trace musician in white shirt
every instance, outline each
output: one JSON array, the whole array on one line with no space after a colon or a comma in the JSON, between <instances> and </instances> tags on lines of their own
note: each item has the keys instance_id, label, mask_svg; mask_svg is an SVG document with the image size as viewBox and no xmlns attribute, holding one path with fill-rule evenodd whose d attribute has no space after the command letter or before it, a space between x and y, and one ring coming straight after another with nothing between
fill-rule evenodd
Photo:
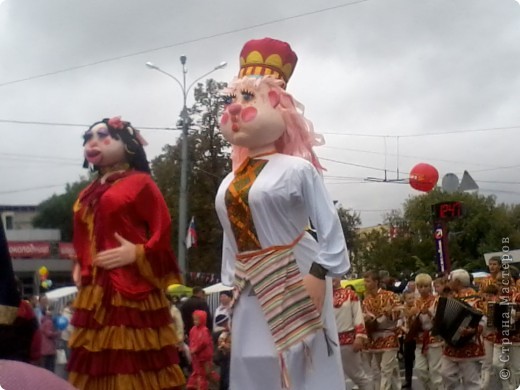
<instances>
[{"instance_id":1,"label":"musician in white shirt","mask_svg":"<svg viewBox=\"0 0 520 390\"><path fill-rule=\"evenodd\" d=\"M480 362L484 357L484 352L481 333L483 325L479 325L477 330L468 328L463 332L467 335L474 333L474 338L462 347L455 347L445 344L443 352L441 371L446 390L480 390ZM470 286L470 277L468 272L463 269L458 269L451 272L449 278L449 286L453 294L453 298L463 301L473 307L474 309L481 310L481 300L477 293Z\"/></svg>"},{"instance_id":2,"label":"musician in white shirt","mask_svg":"<svg viewBox=\"0 0 520 390\"><path fill-rule=\"evenodd\" d=\"M380 281L378 272L368 271L364 275L364 281L366 290L362 306L365 322L369 336L369 341L364 353L366 371L373 383L374 389L381 390L391 390L401 389L401 383L397 355L399 344L397 336L397 322L400 317L403 308L398 295L390 291L383 290L379 286Z\"/></svg>"},{"instance_id":3,"label":"musician in white shirt","mask_svg":"<svg viewBox=\"0 0 520 390\"><path fill-rule=\"evenodd\" d=\"M442 382L441 371L442 347L442 339L431 334L432 327L438 300L432 293L432 278L427 274L421 273L416 276L415 282L420 295L415 304L411 318L411 326L413 335L416 339L415 362L415 367L419 378L425 390L439 390L444 388Z\"/></svg>"},{"instance_id":4,"label":"musician in white shirt","mask_svg":"<svg viewBox=\"0 0 520 390\"><path fill-rule=\"evenodd\" d=\"M342 362L344 374L349 377L360 390L368 390L372 388L370 381L364 370L361 355L361 351L367 339L367 335L360 301L356 293L352 290L341 287L341 280L338 278L333 278L333 304L340 345Z\"/></svg>"}]
</instances>

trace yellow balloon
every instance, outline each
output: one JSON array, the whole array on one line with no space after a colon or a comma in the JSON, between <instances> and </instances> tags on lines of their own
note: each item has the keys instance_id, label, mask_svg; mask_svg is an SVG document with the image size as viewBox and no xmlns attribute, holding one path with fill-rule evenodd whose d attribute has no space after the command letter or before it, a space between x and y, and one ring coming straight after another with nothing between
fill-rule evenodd
<instances>
[{"instance_id":1,"label":"yellow balloon","mask_svg":"<svg viewBox=\"0 0 520 390\"><path fill-rule=\"evenodd\" d=\"M40 267L39 271L39 275L43 276L48 275L48 270L45 266L41 266L43 267Z\"/></svg>"}]
</instances>

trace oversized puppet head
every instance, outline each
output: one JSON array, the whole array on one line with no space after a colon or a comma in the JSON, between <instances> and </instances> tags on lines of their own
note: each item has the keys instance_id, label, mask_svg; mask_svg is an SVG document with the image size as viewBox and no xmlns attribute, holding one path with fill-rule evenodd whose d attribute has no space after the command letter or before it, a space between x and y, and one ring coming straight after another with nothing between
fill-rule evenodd
<instances>
[{"instance_id":1,"label":"oversized puppet head","mask_svg":"<svg viewBox=\"0 0 520 390\"><path fill-rule=\"evenodd\" d=\"M132 127L129 122L121 121L120 117L115 117L110 119L105 118L101 121L95 123L87 130L83 136L84 140L84 156L85 158L84 167L91 166L93 170L101 170L113 167L119 164L128 164L130 167L143 172L150 172L145 152L143 146L147 145L146 141L141 137L138 130Z\"/></svg>"},{"instance_id":2,"label":"oversized puppet head","mask_svg":"<svg viewBox=\"0 0 520 390\"><path fill-rule=\"evenodd\" d=\"M311 147L322 143L321 139L314 134L312 124L303 117L302 106L284 90L297 62L297 57L288 44L269 38L247 42L241 52L239 77L233 80L225 91L224 103L225 107L220 123L220 129L224 137L233 145L232 157L234 169L238 167L245 157L272 151L303 157L310 161L319 169L322 169Z\"/></svg>"}]
</instances>

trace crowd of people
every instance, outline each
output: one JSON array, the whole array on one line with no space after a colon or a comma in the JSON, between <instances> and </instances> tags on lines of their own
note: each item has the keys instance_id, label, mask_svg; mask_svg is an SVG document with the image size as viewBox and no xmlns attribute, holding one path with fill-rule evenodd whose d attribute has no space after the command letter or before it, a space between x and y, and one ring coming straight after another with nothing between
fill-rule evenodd
<instances>
[{"instance_id":1,"label":"crowd of people","mask_svg":"<svg viewBox=\"0 0 520 390\"><path fill-rule=\"evenodd\" d=\"M494 304L501 302L520 304L520 282L518 270L501 262L500 256L489 260L490 275L476 282L466 270L458 269L446 275L431 276L424 273L413 275L411 279L396 283L383 272L368 271L363 275L365 290L361 295L351 286L342 287L342 278L333 278L333 303L345 379L349 378L359 390L412 388L412 374L414 369L424 389L516 389L520 384L520 335L515 326L520 311L511 310L506 316L510 325L506 332L494 322ZM219 299L220 304L212 313L202 288L194 287L192 297L169 296L172 326L177 336L180 365L186 378L186 389L210 389L229 390L229 375L231 355L232 290L221 291ZM63 350L66 359L70 358L69 341L72 331L72 325L61 331L56 328L52 316L57 314L44 295L20 303L19 313L32 325L30 351L22 356L11 355L12 360L20 360L56 373L57 350ZM455 346L445 341L434 329L440 298L450 298L462 301L483 315L476 328L464 327L460 335L471 337L464 345ZM68 302L60 314L70 319L73 314L72 302ZM400 374L400 361L404 364L404 384Z\"/></svg>"},{"instance_id":2,"label":"crowd of people","mask_svg":"<svg viewBox=\"0 0 520 390\"><path fill-rule=\"evenodd\" d=\"M349 286L342 288L340 279L336 279L334 285L334 304L345 376L350 378L360 390L412 388L412 374L414 369L424 389L468 390L487 389L517 389L520 385L520 335L514 324L520 315L515 305L520 303L518 269L502 263L500 257L494 257L489 262L490 275L475 282L470 273L463 269L454 270L447 275L438 275L434 278L424 273L417 274L414 279L398 286L384 283L384 273L369 271L364 274L365 293L362 298ZM460 345L444 339L435 329L436 316L446 322L448 317L457 315L455 311L446 313L440 307L440 298L451 298L471 306L473 312L482 315L479 325L471 328L468 324L455 322L455 326L459 326L459 337L465 337L467 341ZM498 321L495 312L500 308L494 305L500 302L510 310L501 313ZM404 362L405 376L402 384L399 365L400 360Z\"/></svg>"}]
</instances>

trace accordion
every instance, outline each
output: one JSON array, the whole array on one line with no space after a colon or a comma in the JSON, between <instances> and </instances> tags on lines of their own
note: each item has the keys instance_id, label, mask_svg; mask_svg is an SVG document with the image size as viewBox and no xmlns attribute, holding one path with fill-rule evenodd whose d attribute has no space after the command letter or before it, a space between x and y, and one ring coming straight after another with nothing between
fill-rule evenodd
<instances>
[{"instance_id":1,"label":"accordion","mask_svg":"<svg viewBox=\"0 0 520 390\"><path fill-rule=\"evenodd\" d=\"M515 332L517 330L516 323L514 319L519 308L517 304L507 303L488 302L487 308L488 312L487 321L487 326L492 327L496 329L501 332L504 331L511 331Z\"/></svg>"},{"instance_id":2,"label":"accordion","mask_svg":"<svg viewBox=\"0 0 520 390\"><path fill-rule=\"evenodd\" d=\"M441 297L438 302L437 310L434 319L432 331L432 335L442 337L446 343L454 347L461 347L468 343L475 335L474 333L467 335L462 335L462 331L466 328L472 328L476 330L483 315L480 311L476 310L466 303L457 299Z\"/></svg>"}]
</instances>

